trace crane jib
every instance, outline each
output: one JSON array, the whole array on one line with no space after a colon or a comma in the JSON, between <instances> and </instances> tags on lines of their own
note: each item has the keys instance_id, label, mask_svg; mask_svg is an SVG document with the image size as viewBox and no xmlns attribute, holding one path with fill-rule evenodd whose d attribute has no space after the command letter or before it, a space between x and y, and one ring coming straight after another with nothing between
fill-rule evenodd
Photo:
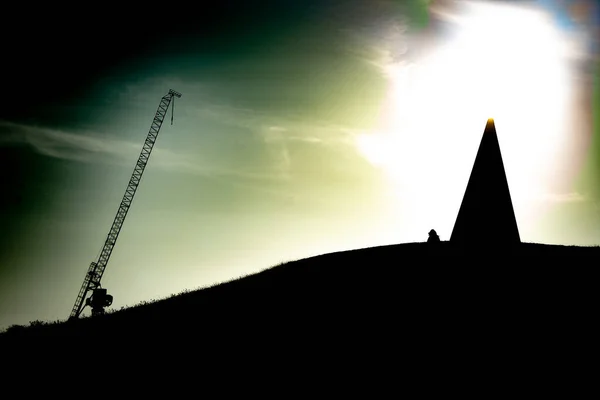
<instances>
[{"instance_id":1,"label":"crane jib","mask_svg":"<svg viewBox=\"0 0 600 400\"><path fill-rule=\"evenodd\" d=\"M112 296L107 294L105 289L101 289L100 282L111 255L122 226L125 219L157 138L159 132L169 107L172 103L171 125L173 123L174 103L174 97L180 98L182 94L171 89L168 94L162 97L139 156L111 227L97 261L90 264L70 315L70 319L79 317L86 304L92 306L92 315L104 313L104 308L112 303ZM93 295L85 301L90 291Z\"/></svg>"}]
</instances>

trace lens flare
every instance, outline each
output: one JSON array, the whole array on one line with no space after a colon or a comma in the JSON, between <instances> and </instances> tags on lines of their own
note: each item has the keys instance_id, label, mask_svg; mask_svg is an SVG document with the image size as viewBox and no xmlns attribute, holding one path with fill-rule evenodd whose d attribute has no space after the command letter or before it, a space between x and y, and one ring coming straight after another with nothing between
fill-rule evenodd
<instances>
[{"instance_id":1,"label":"lens flare","mask_svg":"<svg viewBox=\"0 0 600 400\"><path fill-rule=\"evenodd\" d=\"M568 179L564 165L569 162L564 149L568 147L573 78L567 59L570 44L545 12L536 8L474 1L465 3L455 21L453 34L435 44L431 52L420 59L387 64L383 67L391 86L376 129L358 137L356 145L365 157L388 174L396 186L404 207L409 207L419 229L429 229L432 222L446 232L451 231L486 122L491 117L495 122L516 215L520 225L530 224L541 210L539 202L558 181Z\"/></svg>"}]
</instances>

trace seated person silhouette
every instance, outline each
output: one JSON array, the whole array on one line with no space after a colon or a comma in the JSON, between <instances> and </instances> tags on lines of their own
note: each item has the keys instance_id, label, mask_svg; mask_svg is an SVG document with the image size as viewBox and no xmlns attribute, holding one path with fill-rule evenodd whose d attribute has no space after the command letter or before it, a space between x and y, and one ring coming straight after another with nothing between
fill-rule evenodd
<instances>
[{"instance_id":1,"label":"seated person silhouette","mask_svg":"<svg viewBox=\"0 0 600 400\"><path fill-rule=\"evenodd\" d=\"M440 238L439 237L434 229L433 229L429 231L429 236L427 240L428 243L438 243L440 242Z\"/></svg>"}]
</instances>

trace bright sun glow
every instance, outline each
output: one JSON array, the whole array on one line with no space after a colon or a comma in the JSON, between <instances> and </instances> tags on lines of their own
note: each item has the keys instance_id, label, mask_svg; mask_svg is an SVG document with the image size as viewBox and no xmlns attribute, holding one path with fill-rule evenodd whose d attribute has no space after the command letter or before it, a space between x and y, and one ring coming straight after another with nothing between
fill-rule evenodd
<instances>
[{"instance_id":1,"label":"bright sun glow","mask_svg":"<svg viewBox=\"0 0 600 400\"><path fill-rule=\"evenodd\" d=\"M564 41L547 16L542 12L522 7L472 2L466 2L454 36L446 43L435 48L427 57L410 64L400 63L386 66L386 72L391 82L390 92L377 130L357 137L357 147L370 162L382 168L394 181L399 197L409 209L414 228L423 233L434 226L445 238L449 238L487 118L494 118L517 219L520 225L527 223L536 207L533 199L544 192L551 163L557 163L556 155L564 137L569 97L569 72L562 54Z\"/></svg>"}]
</instances>

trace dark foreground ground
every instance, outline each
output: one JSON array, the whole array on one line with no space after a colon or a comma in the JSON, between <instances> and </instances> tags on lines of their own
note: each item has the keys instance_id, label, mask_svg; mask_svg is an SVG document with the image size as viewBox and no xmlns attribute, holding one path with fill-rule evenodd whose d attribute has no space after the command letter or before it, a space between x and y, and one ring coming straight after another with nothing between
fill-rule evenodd
<instances>
[{"instance_id":1,"label":"dark foreground ground","mask_svg":"<svg viewBox=\"0 0 600 400\"><path fill-rule=\"evenodd\" d=\"M542 368L573 371L597 355L600 247L584 247L525 244L512 248L458 248L445 241L439 244L411 243L328 254L288 263L227 283L96 317L55 324L10 329L0 336L0 346L5 354L52 354L53 360L86 360L82 365L110 359L111 369L123 363L129 368L148 368L145 356L155 360L170 359L157 365L182 367L182 360L218 359L222 361L244 359L243 354L252 353L246 360L259 363L273 356L285 358L288 362L310 355L313 364L319 364L335 353L351 365L366 357L376 364L389 363L390 368L408 368L410 375L423 368L443 368L448 373L461 371L466 362L470 374L485 374L490 361L508 375L531 376Z\"/></svg>"}]
</instances>

